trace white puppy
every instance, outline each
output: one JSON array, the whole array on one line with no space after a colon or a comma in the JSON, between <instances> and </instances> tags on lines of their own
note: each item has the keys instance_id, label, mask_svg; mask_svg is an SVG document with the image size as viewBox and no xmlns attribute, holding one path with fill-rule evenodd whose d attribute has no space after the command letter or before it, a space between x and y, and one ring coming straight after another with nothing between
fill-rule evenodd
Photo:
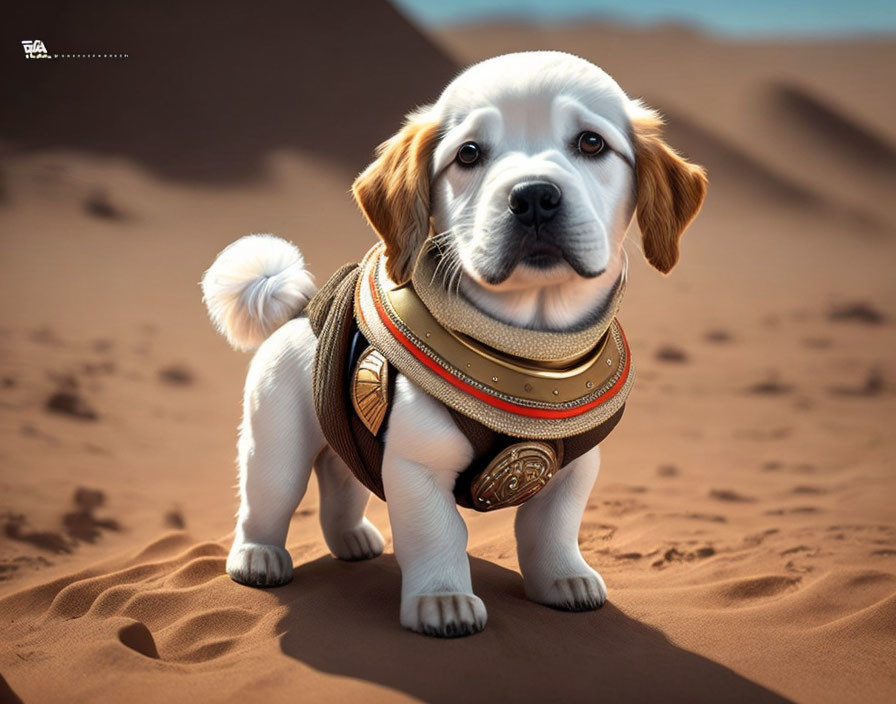
<instances>
[{"instance_id":1,"label":"white puppy","mask_svg":"<svg viewBox=\"0 0 896 704\"><path fill-rule=\"evenodd\" d=\"M579 58L559 52L531 52L498 57L471 67L449 84L436 103L411 113L403 129L380 148L378 159L355 181L354 197L385 244L386 270L395 283L408 280L422 247L437 248L443 285L491 317L522 329L571 333L601 315L624 268L623 238L637 212L644 254L655 267L667 273L678 260L678 239L701 206L707 185L703 170L682 160L659 137L659 115L626 95L604 71ZM292 561L284 546L291 517L304 494L312 466L319 477L321 500L320 520L327 545L336 557L351 560L379 556L385 544L380 533L364 516L370 493L328 446L314 408L312 372L317 341L302 310L315 291L298 249L278 238L259 234L241 239L221 254L202 281L211 317L237 348L259 347L248 372L239 445L241 506L226 570L235 581L254 586L278 586L292 579ZM382 478L402 580L401 625L432 635L461 635L480 631L486 624L486 606L473 594L466 550L467 530L452 493L456 478L472 460L473 447L442 404L399 373L396 379L383 453ZM575 611L602 605L607 595L600 575L583 560L576 542L582 515L600 464L596 446L558 472L546 487L516 510L516 539L526 594L535 602Z\"/></svg>"}]
</instances>

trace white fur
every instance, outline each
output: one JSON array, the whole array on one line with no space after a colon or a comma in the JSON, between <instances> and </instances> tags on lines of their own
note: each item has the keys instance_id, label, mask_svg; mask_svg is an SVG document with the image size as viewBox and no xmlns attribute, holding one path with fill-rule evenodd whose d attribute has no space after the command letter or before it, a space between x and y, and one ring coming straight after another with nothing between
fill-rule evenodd
<instances>
[{"instance_id":1,"label":"white fur","mask_svg":"<svg viewBox=\"0 0 896 704\"><path fill-rule=\"evenodd\" d=\"M276 586L292 580L292 562L284 547L290 520L304 495L313 466L318 475L321 496L320 519L326 543L336 557L349 560L375 557L382 552L385 541L364 515L370 492L351 476L347 467L327 446L314 411L311 374L317 341L305 317L286 323L262 344L252 360L246 382L243 421L240 429L239 452L241 506L226 570L235 581L254 586ZM383 476L395 552L402 570L401 624L407 628L432 635L453 636L474 633L485 627L487 619L484 603L473 593L466 550L467 529L453 499L452 486L472 457L472 447L451 420L445 407L399 374L386 437ZM607 598L601 577L583 560L577 543L578 526L600 463L597 448L566 466L547 487L517 511L516 532L520 565L528 598L554 607L574 609L596 608Z\"/></svg>"},{"instance_id":2,"label":"white fur","mask_svg":"<svg viewBox=\"0 0 896 704\"><path fill-rule=\"evenodd\" d=\"M464 72L447 87L437 102L423 111L420 119L438 121L446 131L435 151L432 169L432 223L442 247L456 259L455 280L460 291L483 310L509 323L530 328L562 331L582 322L603 305L623 266L622 246L635 211L634 153L629 134L631 117L643 115L646 108L629 98L608 74L587 61L562 52L527 52L485 60ZM487 280L505 254L519 249L523 240L506 206L513 186L531 180L549 180L563 192L562 243L587 278L565 261L549 269L535 269L522 262L500 284ZM586 130L600 133L608 146L598 158L585 158L572 146L578 134ZM481 163L471 168L458 165L454 158L460 145L471 140L485 149Z\"/></svg>"},{"instance_id":3,"label":"white fur","mask_svg":"<svg viewBox=\"0 0 896 704\"><path fill-rule=\"evenodd\" d=\"M633 212L633 169L627 116L638 109L606 74L581 59L554 52L509 55L480 64L457 77L430 111L447 129L433 162L434 217L439 234L459 255L460 288L474 304L509 323L563 331L600 307L621 268L621 244ZM292 578L292 563L284 548L289 521L305 491L313 464L318 474L321 491L321 522L326 543L337 558L356 559L375 556L383 550L383 536L363 517L369 494L325 443L313 404L312 369L317 341L304 317L280 326L258 349L247 376L239 449L241 505L227 569L235 581L257 586L281 585ZM412 630L446 637L481 631L487 619L484 603L473 593L466 550L467 530L451 492L457 476L468 465L473 450L442 404L398 374L385 444L382 472L396 555L402 571L401 624ZM596 608L607 598L602 578L583 560L576 540L580 521L601 461L598 447L565 466L544 490L517 510L515 530L526 595L538 603L575 610ZM265 239L226 249L206 276L204 287L213 319L237 347L255 344L300 309L312 289L300 257ZM558 179L575 216L582 263L604 273L584 279L568 268L517 270L500 286L484 285L476 269L495 248L511 246L501 225L511 184L534 175ZM562 148L577 129L599 129L613 150L602 163L578 163ZM450 164L459 143L473 135L489 142L493 162L480 174L459 171ZM261 256L269 246L279 257Z\"/></svg>"},{"instance_id":4,"label":"white fur","mask_svg":"<svg viewBox=\"0 0 896 704\"><path fill-rule=\"evenodd\" d=\"M217 257L202 279L203 298L213 323L235 349L248 351L254 349L275 330L302 311L316 290L312 275L305 268L304 258L296 246L282 239L268 234L255 234L242 237L223 250Z\"/></svg>"}]
</instances>

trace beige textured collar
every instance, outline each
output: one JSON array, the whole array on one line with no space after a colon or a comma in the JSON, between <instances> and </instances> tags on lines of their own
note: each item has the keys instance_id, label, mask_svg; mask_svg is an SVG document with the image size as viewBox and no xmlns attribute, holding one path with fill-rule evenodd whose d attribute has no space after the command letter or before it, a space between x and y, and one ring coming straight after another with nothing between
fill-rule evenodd
<instances>
[{"instance_id":1,"label":"beige textured collar","mask_svg":"<svg viewBox=\"0 0 896 704\"><path fill-rule=\"evenodd\" d=\"M599 318L584 327L569 332L541 331L522 328L498 320L476 307L460 293L452 294L445 289L436 272L437 262L433 248L424 247L416 263L412 278L414 290L434 317L443 327L464 334L489 347L520 358L541 362L571 361L588 354L605 335L621 304L627 279L627 258L624 259L623 269L612 290L606 305Z\"/></svg>"}]
</instances>

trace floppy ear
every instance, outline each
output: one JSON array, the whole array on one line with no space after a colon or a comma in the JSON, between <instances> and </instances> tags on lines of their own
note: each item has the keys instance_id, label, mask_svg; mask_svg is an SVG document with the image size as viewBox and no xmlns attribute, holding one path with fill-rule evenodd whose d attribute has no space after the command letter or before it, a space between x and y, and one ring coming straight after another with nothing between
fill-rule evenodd
<instances>
[{"instance_id":1,"label":"floppy ear","mask_svg":"<svg viewBox=\"0 0 896 704\"><path fill-rule=\"evenodd\" d=\"M642 235L643 252L648 262L661 272L668 273L679 260L679 241L684 231L697 214L706 195L707 185L706 172L702 167L689 163L675 152L661 137L662 119L659 114L637 103L638 114L632 117L632 127L637 185L637 216Z\"/></svg>"},{"instance_id":2,"label":"floppy ear","mask_svg":"<svg viewBox=\"0 0 896 704\"><path fill-rule=\"evenodd\" d=\"M432 155L438 138L438 123L426 120L419 111L409 115L402 129L377 148L377 159L356 178L352 188L353 195L367 219L386 245L386 270L392 280L399 284L409 280L419 251L429 233L430 223L430 167Z\"/></svg>"}]
</instances>

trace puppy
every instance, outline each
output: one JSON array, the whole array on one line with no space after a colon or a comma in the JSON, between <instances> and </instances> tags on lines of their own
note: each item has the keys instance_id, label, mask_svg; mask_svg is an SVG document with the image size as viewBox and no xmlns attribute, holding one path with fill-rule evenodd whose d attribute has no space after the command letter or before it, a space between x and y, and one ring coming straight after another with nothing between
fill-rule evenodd
<instances>
[{"instance_id":1,"label":"puppy","mask_svg":"<svg viewBox=\"0 0 896 704\"><path fill-rule=\"evenodd\" d=\"M707 183L704 170L683 160L662 140L660 115L627 95L605 72L585 60L560 52L526 52L497 57L472 66L448 85L435 103L412 112L399 132L380 147L375 161L354 181L353 195L382 242L367 267L388 291L406 290L425 254L434 268L417 288L437 287L427 295L464 306L451 342L475 346L480 320L525 342L496 352L483 342L478 357L517 371L538 356L539 380L563 377L550 354L527 342L546 340L560 350L615 313L625 276L624 237L637 214L644 256L659 272L668 273L679 259L679 239L702 205ZM384 538L364 515L371 491L328 442L328 429L316 413L315 358L319 337L305 308L317 292L297 248L268 234L243 237L222 252L203 278L204 297L213 321L237 349L257 349L248 372L238 447L241 503L226 571L237 582L263 588L291 581L292 561L284 547L290 520L306 490L312 466L320 484L320 520L326 545L338 559L369 559L383 552ZM466 549L467 529L457 506L457 485L477 452L459 414L434 395L435 381L401 372L404 357L384 355L393 367L387 420L377 436L382 444L380 490L388 505L395 551L402 573L400 623L408 629L436 636L467 635L484 629L487 620L485 604L473 593ZM582 559L577 539L581 518L599 468L600 450L595 444L561 467L554 456L534 495L521 497L514 524L525 594L535 602L566 610L596 609L607 599L603 579ZM564 437L570 404L552 411L549 401L532 402L534 422L545 437ZM510 424L516 416L484 407L485 423L509 436L534 437ZM478 389L481 397L505 399L497 374ZM619 359L606 357L607 366L619 362L628 351L619 335ZM361 273L356 288L364 299L365 273ZM358 323L369 339L371 331L357 312Z\"/></svg>"}]
</instances>

